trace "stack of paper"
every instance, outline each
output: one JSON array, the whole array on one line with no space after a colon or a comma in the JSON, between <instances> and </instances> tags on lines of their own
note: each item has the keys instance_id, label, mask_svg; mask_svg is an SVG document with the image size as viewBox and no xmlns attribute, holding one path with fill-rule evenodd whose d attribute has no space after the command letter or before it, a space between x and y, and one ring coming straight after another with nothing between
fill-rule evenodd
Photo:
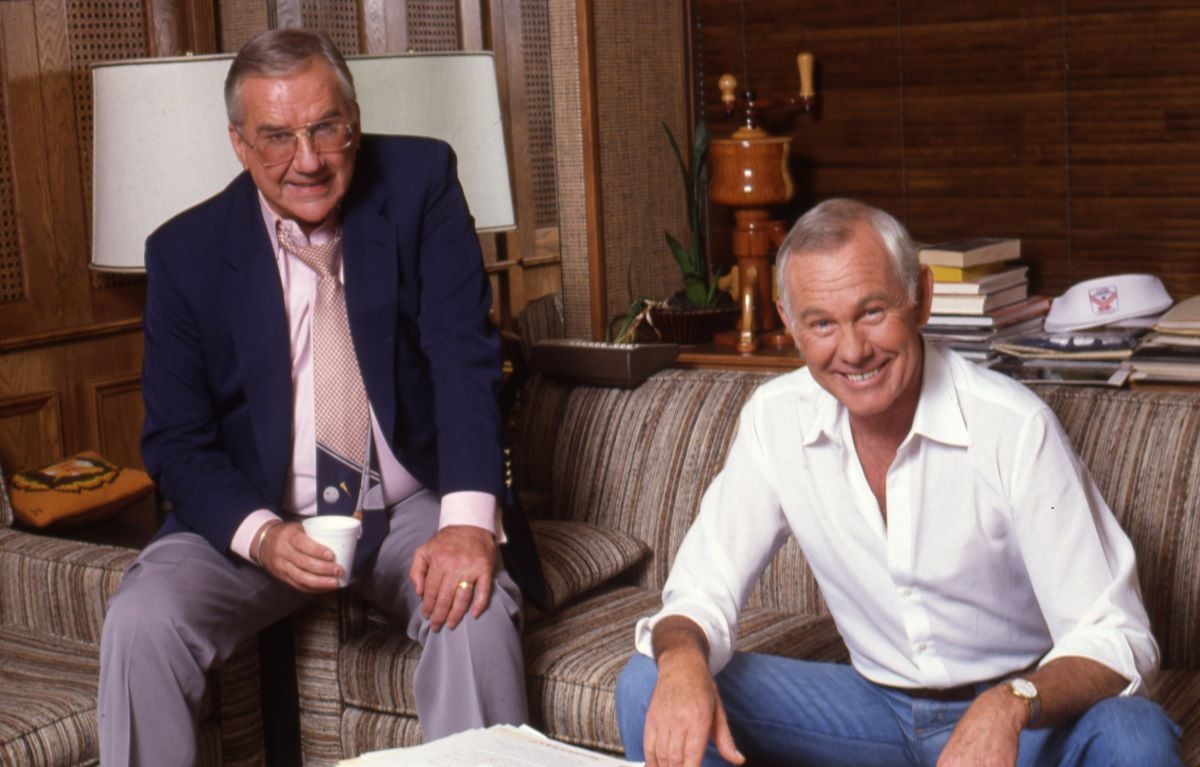
<instances>
[{"instance_id":1,"label":"stack of paper","mask_svg":"<svg viewBox=\"0 0 1200 767\"><path fill-rule=\"evenodd\" d=\"M1200 382L1200 296L1193 296L1178 303L1160 317L1153 327L1155 331L1146 337L1130 358L1133 380L1146 380Z\"/></svg>"},{"instance_id":2,"label":"stack of paper","mask_svg":"<svg viewBox=\"0 0 1200 767\"><path fill-rule=\"evenodd\" d=\"M497 725L489 728L471 730L417 746L377 751L339 762L337 767L542 767L549 764L558 767L635 767L635 763L600 754L553 740L532 728L524 726Z\"/></svg>"}]
</instances>

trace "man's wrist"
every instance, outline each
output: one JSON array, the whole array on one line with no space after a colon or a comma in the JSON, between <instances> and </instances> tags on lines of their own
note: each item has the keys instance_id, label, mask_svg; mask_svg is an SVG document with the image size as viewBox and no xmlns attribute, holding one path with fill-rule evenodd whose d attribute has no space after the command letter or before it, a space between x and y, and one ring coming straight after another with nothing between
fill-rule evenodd
<instances>
[{"instance_id":1,"label":"man's wrist","mask_svg":"<svg viewBox=\"0 0 1200 767\"><path fill-rule=\"evenodd\" d=\"M1038 721L1041 717L1042 704L1039 691L1035 684L1028 679L1018 677L1007 681L1006 685L1012 695L1026 704L1027 713L1023 726L1029 728L1036 726Z\"/></svg>"},{"instance_id":2,"label":"man's wrist","mask_svg":"<svg viewBox=\"0 0 1200 767\"><path fill-rule=\"evenodd\" d=\"M272 519L264 523L259 529L255 537L254 542L249 552L254 563L262 567L262 556L263 548L269 533L276 527L283 524L282 520Z\"/></svg>"}]
</instances>

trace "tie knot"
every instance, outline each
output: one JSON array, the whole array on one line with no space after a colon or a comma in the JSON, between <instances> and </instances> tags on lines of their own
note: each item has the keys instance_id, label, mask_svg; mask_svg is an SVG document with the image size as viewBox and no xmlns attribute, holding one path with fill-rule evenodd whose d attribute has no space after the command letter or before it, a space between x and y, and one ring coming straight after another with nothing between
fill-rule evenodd
<instances>
[{"instance_id":1,"label":"tie knot","mask_svg":"<svg viewBox=\"0 0 1200 767\"><path fill-rule=\"evenodd\" d=\"M336 269L336 262L340 244L341 234L340 228L327 242L316 245L299 245L293 242L281 221L278 230L279 240L284 249L295 256L303 263L311 268L322 276L334 276Z\"/></svg>"}]
</instances>

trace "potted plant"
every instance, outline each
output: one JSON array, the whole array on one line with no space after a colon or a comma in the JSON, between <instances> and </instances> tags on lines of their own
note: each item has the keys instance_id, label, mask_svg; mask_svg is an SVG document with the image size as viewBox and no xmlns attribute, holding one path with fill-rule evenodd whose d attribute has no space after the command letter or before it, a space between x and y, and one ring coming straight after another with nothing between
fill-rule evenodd
<instances>
[{"instance_id":1,"label":"potted plant","mask_svg":"<svg viewBox=\"0 0 1200 767\"><path fill-rule=\"evenodd\" d=\"M679 343L708 343L717 331L731 328L736 321L737 307L727 292L718 288L717 279L720 275L712 270L706 255L708 166L707 157L709 138L705 123L702 118L697 123L692 142L690 157L686 159L670 128L663 122L663 127L679 167L684 187L688 220L687 232L683 243L669 232L664 233L668 247L681 272L684 288L665 300L657 301L642 299L635 301L622 319L621 328L615 341L632 340L637 337L639 325L646 323L661 340Z\"/></svg>"}]
</instances>

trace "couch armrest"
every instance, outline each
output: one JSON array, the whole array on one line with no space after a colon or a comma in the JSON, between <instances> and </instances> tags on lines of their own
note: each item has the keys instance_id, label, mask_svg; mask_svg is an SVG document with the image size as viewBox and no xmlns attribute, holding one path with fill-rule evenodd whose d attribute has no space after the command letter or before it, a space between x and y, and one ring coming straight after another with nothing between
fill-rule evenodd
<instances>
[{"instance_id":1,"label":"couch armrest","mask_svg":"<svg viewBox=\"0 0 1200 767\"><path fill-rule=\"evenodd\" d=\"M5 597L0 600L0 625L20 630L98 646L108 599L117 587L124 571L138 553L133 550L44 536L3 527L0 531L0 581Z\"/></svg>"}]
</instances>

